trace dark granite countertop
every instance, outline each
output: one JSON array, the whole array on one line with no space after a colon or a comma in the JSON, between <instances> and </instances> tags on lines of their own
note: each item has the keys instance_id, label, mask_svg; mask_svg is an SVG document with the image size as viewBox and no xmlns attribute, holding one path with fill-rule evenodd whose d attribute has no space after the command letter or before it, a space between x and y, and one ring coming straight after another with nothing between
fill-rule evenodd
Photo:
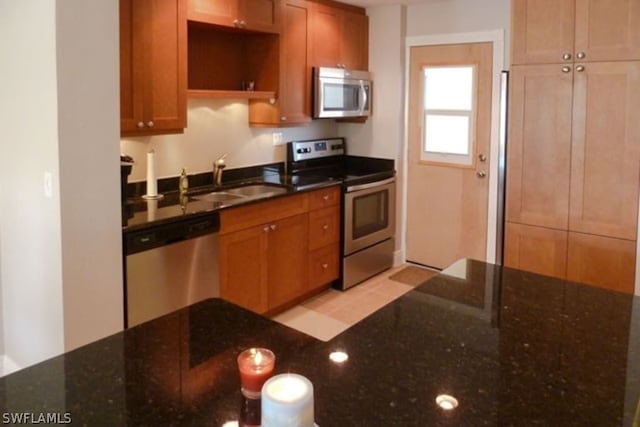
<instances>
[{"instance_id":1,"label":"dark granite countertop","mask_svg":"<svg viewBox=\"0 0 640 427\"><path fill-rule=\"evenodd\" d=\"M315 418L320 427L379 426L631 426L640 398L640 298L465 259L386 306L326 343L215 298L207 300L0 379L2 413L70 413L74 425L105 426L163 425L222 426L229 421L252 415L241 397L235 358L243 348L262 345L277 353L276 372L296 372L309 378L315 386ZM457 397L460 406L447 413L435 404L436 395L445 393ZM349 353L349 360L341 366L329 361L328 354L336 349Z\"/></svg>"}]
</instances>

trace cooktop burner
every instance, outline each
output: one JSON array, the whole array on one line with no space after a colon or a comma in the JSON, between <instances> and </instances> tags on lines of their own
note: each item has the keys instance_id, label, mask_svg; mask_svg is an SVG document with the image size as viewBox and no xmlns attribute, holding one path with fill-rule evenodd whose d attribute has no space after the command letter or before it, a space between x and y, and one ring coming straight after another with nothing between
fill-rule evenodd
<instances>
[{"instance_id":1,"label":"cooktop burner","mask_svg":"<svg viewBox=\"0 0 640 427\"><path fill-rule=\"evenodd\" d=\"M346 144L344 138L321 139L289 142L287 148L287 169L292 177L292 184L298 188L302 188L328 180L340 181L345 185L351 185L381 180L395 175L394 160L347 155Z\"/></svg>"}]
</instances>

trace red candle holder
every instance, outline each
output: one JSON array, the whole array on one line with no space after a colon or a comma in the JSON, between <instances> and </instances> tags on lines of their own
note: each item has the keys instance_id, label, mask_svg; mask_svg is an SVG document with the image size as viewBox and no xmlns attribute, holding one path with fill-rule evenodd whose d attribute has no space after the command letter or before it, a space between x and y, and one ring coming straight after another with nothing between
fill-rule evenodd
<instances>
[{"instance_id":1,"label":"red candle holder","mask_svg":"<svg viewBox=\"0 0 640 427\"><path fill-rule=\"evenodd\" d=\"M274 353L267 349L263 348L250 348L240 353L237 359L241 382L241 391L244 396L251 399L257 399L261 397L261 390L263 385L271 376L273 372L275 364L275 357Z\"/></svg>"}]
</instances>

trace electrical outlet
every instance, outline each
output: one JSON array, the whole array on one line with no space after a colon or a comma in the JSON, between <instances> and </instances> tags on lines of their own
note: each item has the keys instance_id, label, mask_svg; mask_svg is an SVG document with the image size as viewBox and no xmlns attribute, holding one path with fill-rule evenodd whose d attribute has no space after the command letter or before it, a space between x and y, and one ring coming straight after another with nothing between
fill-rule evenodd
<instances>
[{"instance_id":1,"label":"electrical outlet","mask_svg":"<svg viewBox=\"0 0 640 427\"><path fill-rule=\"evenodd\" d=\"M272 135L273 141L273 145L275 146L282 145L285 143L284 141L282 132L273 132Z\"/></svg>"},{"instance_id":2,"label":"electrical outlet","mask_svg":"<svg viewBox=\"0 0 640 427\"><path fill-rule=\"evenodd\" d=\"M50 198L52 198L52 173L45 170L44 175L44 193L45 197Z\"/></svg>"}]
</instances>

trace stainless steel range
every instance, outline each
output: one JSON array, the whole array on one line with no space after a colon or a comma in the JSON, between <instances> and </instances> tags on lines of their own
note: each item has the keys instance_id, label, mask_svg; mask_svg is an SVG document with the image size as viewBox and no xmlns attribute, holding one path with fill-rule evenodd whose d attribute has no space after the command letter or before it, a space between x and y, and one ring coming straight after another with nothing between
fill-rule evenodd
<instances>
[{"instance_id":1,"label":"stainless steel range","mask_svg":"<svg viewBox=\"0 0 640 427\"><path fill-rule=\"evenodd\" d=\"M394 160L346 155L346 143L343 137L317 140L295 141L289 143L287 151L287 170L293 185L301 188L330 180L341 181L342 192L341 257L342 257L340 278L335 287L342 289L347 289L393 266L393 257L395 246L395 173Z\"/></svg>"}]
</instances>

